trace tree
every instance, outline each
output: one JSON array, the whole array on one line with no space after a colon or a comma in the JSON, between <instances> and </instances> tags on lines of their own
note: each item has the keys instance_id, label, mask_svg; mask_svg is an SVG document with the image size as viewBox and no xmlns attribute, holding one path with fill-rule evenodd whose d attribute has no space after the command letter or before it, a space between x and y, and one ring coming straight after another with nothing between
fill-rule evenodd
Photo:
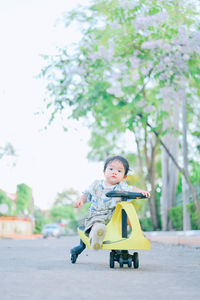
<instances>
[{"instance_id":1,"label":"tree","mask_svg":"<svg viewBox=\"0 0 200 300\"><path fill-rule=\"evenodd\" d=\"M67 221L68 226L74 230L75 232L78 226L78 222L76 213L73 207L73 203L79 198L80 198L79 192L71 188L72 189L67 189L62 192L57 194L56 199L51 210L50 211L50 215L54 222L60 222L64 220Z\"/></svg>"},{"instance_id":2,"label":"tree","mask_svg":"<svg viewBox=\"0 0 200 300\"><path fill-rule=\"evenodd\" d=\"M17 187L17 192L16 209L17 213L19 214L19 213L23 215L30 215L30 214L32 211L32 191L30 187L25 184L18 184Z\"/></svg>"},{"instance_id":3,"label":"tree","mask_svg":"<svg viewBox=\"0 0 200 300\"><path fill-rule=\"evenodd\" d=\"M55 201L53 205L53 206L66 205L72 205L76 200L80 198L79 192L75 190L72 188L70 189L65 190L62 192L57 194L56 197Z\"/></svg>"},{"instance_id":4,"label":"tree","mask_svg":"<svg viewBox=\"0 0 200 300\"><path fill-rule=\"evenodd\" d=\"M51 110L51 123L56 113L70 107L71 113L70 117L77 119L86 116L92 132L91 144L93 148L93 159L100 159L100 151L107 155L115 145L119 146L118 139L129 129L135 136L138 149L142 147L142 152L144 156L145 168L146 177L151 184L152 196L150 207L154 228L158 227L158 217L155 192L156 182L155 169L158 141L163 143L167 156L183 174L189 184L189 177L184 173L184 169L177 164L177 156L165 143L168 135L172 136L179 133L176 126L172 123L170 127L163 126L169 119L172 110L163 108L163 102L170 100L173 108L175 99L180 98L182 89L186 87L189 91L196 85L195 95L199 94L199 88L196 83L198 79L199 69L198 65L199 59L199 33L198 20L194 18L194 7L187 5L187 1L182 1L180 6L178 1L152 1L144 0L139 2L111 0L112 1L96 0L89 7L70 12L65 18L66 26L76 20L82 25L83 37L72 53L67 49L62 49L58 55L53 57L46 57L49 61L41 73L48 79L48 89L51 99L47 104L47 108ZM173 180L173 192L170 198L171 204L167 204L167 211L172 204L176 186ZM197 209L199 210L199 204L194 190L190 184ZM164 224L169 216L166 210ZM141 140L137 138L138 130L141 135ZM178 9L179 23L176 19ZM169 200L165 198L164 203ZM152 134L156 135L152 139Z\"/></svg>"},{"instance_id":5,"label":"tree","mask_svg":"<svg viewBox=\"0 0 200 300\"><path fill-rule=\"evenodd\" d=\"M1 190L0 191L0 204L6 204L8 208L7 212L5 213L1 213L0 211L0 215L3 214L1 215L5 215L9 216L12 215L12 200L11 200L7 197L6 193Z\"/></svg>"},{"instance_id":6,"label":"tree","mask_svg":"<svg viewBox=\"0 0 200 300\"><path fill-rule=\"evenodd\" d=\"M42 231L42 229L45 223L45 218L43 214L39 208L35 207L34 210L34 214L35 224L34 233L41 233Z\"/></svg>"}]
</instances>

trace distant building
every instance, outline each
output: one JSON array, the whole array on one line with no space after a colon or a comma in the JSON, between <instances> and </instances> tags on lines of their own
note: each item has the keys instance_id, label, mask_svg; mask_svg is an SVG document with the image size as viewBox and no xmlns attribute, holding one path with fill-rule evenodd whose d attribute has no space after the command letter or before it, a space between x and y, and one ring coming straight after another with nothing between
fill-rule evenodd
<instances>
[{"instance_id":1,"label":"distant building","mask_svg":"<svg viewBox=\"0 0 200 300\"><path fill-rule=\"evenodd\" d=\"M12 210L13 212L16 208L16 206L17 194L15 193L9 193L2 189L0 189L1 191L5 193L9 200L10 199L11 200L13 204L12 205Z\"/></svg>"},{"instance_id":2,"label":"distant building","mask_svg":"<svg viewBox=\"0 0 200 300\"><path fill-rule=\"evenodd\" d=\"M22 235L31 235L33 231L33 226L31 221L30 218L26 218L17 216L0 216L0 237L6 237ZM16 208L17 193L9 193L1 189L0 190L4 193L5 193L8 198L12 201L12 210L13 212Z\"/></svg>"},{"instance_id":3,"label":"distant building","mask_svg":"<svg viewBox=\"0 0 200 300\"><path fill-rule=\"evenodd\" d=\"M15 201L16 203L17 198L17 194L15 193L9 193L1 189L1 191L2 191L6 194L9 199Z\"/></svg>"}]
</instances>

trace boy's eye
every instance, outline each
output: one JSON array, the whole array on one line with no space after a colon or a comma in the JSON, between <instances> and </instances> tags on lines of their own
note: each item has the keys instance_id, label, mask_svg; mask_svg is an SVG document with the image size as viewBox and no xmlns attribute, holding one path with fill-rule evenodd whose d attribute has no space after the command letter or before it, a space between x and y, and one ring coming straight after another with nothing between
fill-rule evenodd
<instances>
[{"instance_id":1,"label":"boy's eye","mask_svg":"<svg viewBox=\"0 0 200 300\"><path fill-rule=\"evenodd\" d=\"M114 169L110 167L109 169L112 170Z\"/></svg>"},{"instance_id":2,"label":"boy's eye","mask_svg":"<svg viewBox=\"0 0 200 300\"><path fill-rule=\"evenodd\" d=\"M117 171L120 173L123 171L119 170Z\"/></svg>"}]
</instances>

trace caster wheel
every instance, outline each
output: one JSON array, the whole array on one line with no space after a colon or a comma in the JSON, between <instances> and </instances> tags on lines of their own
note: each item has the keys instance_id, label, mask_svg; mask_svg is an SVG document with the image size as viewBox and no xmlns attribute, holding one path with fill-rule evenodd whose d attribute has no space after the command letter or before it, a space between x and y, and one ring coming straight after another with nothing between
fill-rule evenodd
<instances>
[{"instance_id":1,"label":"caster wheel","mask_svg":"<svg viewBox=\"0 0 200 300\"><path fill-rule=\"evenodd\" d=\"M114 256L111 252L110 255L110 268L114 268L115 263L114 258Z\"/></svg>"},{"instance_id":2,"label":"caster wheel","mask_svg":"<svg viewBox=\"0 0 200 300\"><path fill-rule=\"evenodd\" d=\"M131 268L132 266L132 259L130 258L128 258L128 267Z\"/></svg>"},{"instance_id":3,"label":"caster wheel","mask_svg":"<svg viewBox=\"0 0 200 300\"><path fill-rule=\"evenodd\" d=\"M120 256L119 261L120 268L123 268L123 258L121 257Z\"/></svg>"},{"instance_id":4,"label":"caster wheel","mask_svg":"<svg viewBox=\"0 0 200 300\"><path fill-rule=\"evenodd\" d=\"M71 262L74 264L76 262L78 255L74 254L71 254Z\"/></svg>"},{"instance_id":5,"label":"caster wheel","mask_svg":"<svg viewBox=\"0 0 200 300\"><path fill-rule=\"evenodd\" d=\"M137 269L139 266L139 260L138 253L136 252L134 252L133 257L133 264L135 269Z\"/></svg>"}]
</instances>

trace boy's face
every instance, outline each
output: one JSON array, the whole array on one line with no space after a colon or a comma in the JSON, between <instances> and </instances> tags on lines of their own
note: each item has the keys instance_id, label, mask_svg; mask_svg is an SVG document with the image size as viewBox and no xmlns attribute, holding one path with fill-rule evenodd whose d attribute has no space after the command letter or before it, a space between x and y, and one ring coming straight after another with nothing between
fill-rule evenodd
<instances>
[{"instance_id":1,"label":"boy's face","mask_svg":"<svg viewBox=\"0 0 200 300\"><path fill-rule=\"evenodd\" d=\"M127 176L125 174L125 170L123 165L120 161L116 160L112 161L107 165L105 172L104 170L105 180L108 185L114 185L124 180Z\"/></svg>"}]
</instances>

